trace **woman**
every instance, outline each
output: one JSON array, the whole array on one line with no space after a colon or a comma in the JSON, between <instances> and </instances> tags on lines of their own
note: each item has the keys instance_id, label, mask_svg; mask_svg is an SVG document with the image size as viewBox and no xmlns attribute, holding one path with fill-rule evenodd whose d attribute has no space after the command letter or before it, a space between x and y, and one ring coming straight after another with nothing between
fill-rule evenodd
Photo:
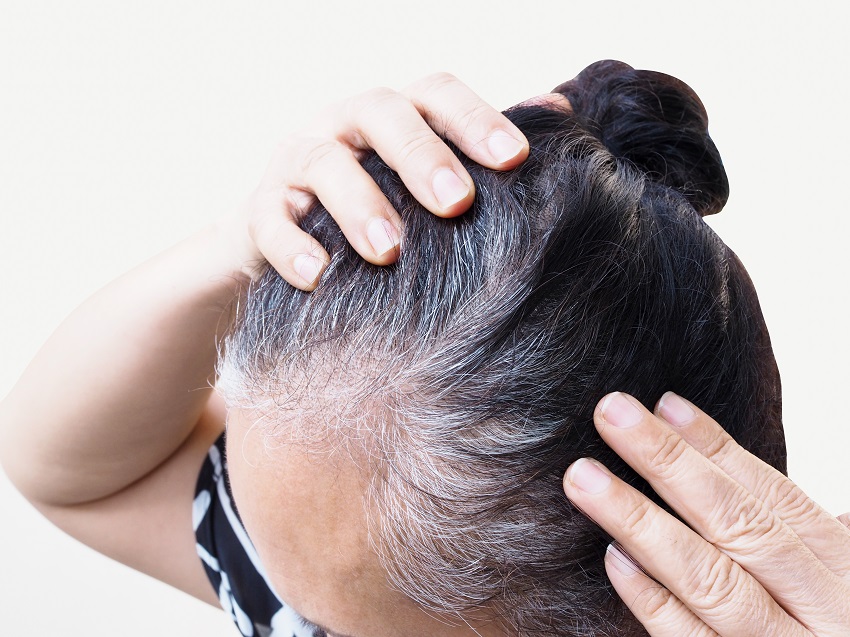
<instances>
[{"instance_id":1,"label":"woman","mask_svg":"<svg viewBox=\"0 0 850 637\"><path fill-rule=\"evenodd\" d=\"M306 205L300 190L307 186L332 210L341 199L355 211L366 211L358 223L340 215L340 225L356 249L377 264L392 262L399 242L398 219L359 170L350 153L333 142L308 155L305 163L290 146L246 208L244 220L227 227L236 231L206 234L169 253L101 294L64 326L43 352L30 371L4 405L5 432L4 449L15 449L16 456L5 455L3 464L24 492L59 525L117 558L206 599L212 598L192 557L192 540L181 527L198 463L223 422L221 406L202 391L186 392L204 386L215 358L211 337L222 325L222 311L233 298L233 275L251 272L255 261L264 255L279 272L304 289L314 287L327 255L276 210L284 200L296 211ZM438 171L427 161L434 188L429 194L391 148L383 154L430 209L445 214L457 213L472 196L470 181L456 159L441 150ZM675 599L658 607L660 618L649 612L645 621L667 623L664 612L675 612L682 625L716 626L721 635L728 627L699 612L699 594L692 599L683 592L678 607ZM597 416L599 424L629 417L623 404L633 404L631 425L623 434L639 441L649 426L660 426L630 401L605 401ZM779 630L796 624L797 617L818 632L821 627L780 595L779 600L792 614L786 615L766 596L756 598L768 612L753 618ZM323 164L348 170L354 193L316 177L316 167ZM426 114L446 91L464 91L451 83L437 84L437 92L412 91L413 99ZM382 96L373 103L413 117L409 127L427 135L410 105L395 96ZM457 140L465 151L481 153L468 140L488 137L463 128L443 130L450 138L462 131L471 137ZM606 484L599 471L588 496L566 487L581 506L593 505L592 491ZM670 420L690 407L671 398L658 408ZM837 524L820 513L812 518L846 544ZM589 485L579 471L589 464L578 462L569 471L569 485ZM98 340L85 339L87 351L65 358L87 331L98 332ZM39 407L38 394L55 385L56 403ZM500 163L498 153L485 162L503 168L522 158L520 152ZM847 617L840 604L832 607L831 630ZM53 360L77 360L74 370L53 368ZM490 119L516 140L521 137L502 120ZM600 520L629 548L628 538L613 531L617 521ZM493 623L486 615L470 619L482 630ZM366 126L347 140L362 145ZM110 378L102 378L103 360L111 360ZM843 590L820 570L832 592ZM728 564L709 551L705 562ZM366 137L380 152L386 140ZM298 606L307 616L315 616L305 601ZM620 584L639 581L637 574L629 579L613 577ZM628 497L628 491L611 489L614 497ZM645 471L650 475L664 465L656 462ZM124 423L119 430L108 425L117 419ZM162 290L162 280L170 278L169 290ZM552 635L570 627L552 626ZM487 119L476 119L469 123L480 126ZM56 439L56 425L66 436ZM615 433L602 434L616 443ZM115 524L123 530L116 539ZM688 605L698 613L687 615ZM654 574L653 564L643 563Z\"/></svg>"}]
</instances>

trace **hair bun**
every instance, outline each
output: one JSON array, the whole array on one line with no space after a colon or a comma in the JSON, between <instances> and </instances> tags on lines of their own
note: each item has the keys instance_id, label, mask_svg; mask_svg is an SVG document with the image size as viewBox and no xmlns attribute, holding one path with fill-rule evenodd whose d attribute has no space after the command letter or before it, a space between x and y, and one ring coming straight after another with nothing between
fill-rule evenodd
<instances>
[{"instance_id":1,"label":"hair bun","mask_svg":"<svg viewBox=\"0 0 850 637\"><path fill-rule=\"evenodd\" d=\"M688 85L676 78L659 72L639 70L619 61L605 60L589 65L575 78L554 89L568 98L574 111L588 129L597 136L613 155L628 160L653 179L681 192L702 216L719 212L727 201L729 192L728 180L718 150L707 133L708 117L701 100Z\"/></svg>"}]
</instances>

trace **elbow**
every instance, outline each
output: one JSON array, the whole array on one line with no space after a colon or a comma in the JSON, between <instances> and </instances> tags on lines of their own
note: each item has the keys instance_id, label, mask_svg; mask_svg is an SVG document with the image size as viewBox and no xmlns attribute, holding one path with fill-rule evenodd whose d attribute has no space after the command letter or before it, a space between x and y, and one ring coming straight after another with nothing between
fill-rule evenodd
<instances>
[{"instance_id":1,"label":"elbow","mask_svg":"<svg viewBox=\"0 0 850 637\"><path fill-rule=\"evenodd\" d=\"M32 480L27 475L27 468L32 466L22 449L16 433L20 426L17 420L11 412L7 401L0 403L0 468L15 488L28 500L34 503L34 495L33 490L29 484Z\"/></svg>"},{"instance_id":2,"label":"elbow","mask_svg":"<svg viewBox=\"0 0 850 637\"><path fill-rule=\"evenodd\" d=\"M39 452L41 445L35 430L25 418L13 408L8 398L0 404L0 468L14 487L32 504L38 509L55 504L61 504L61 489L51 488L50 467L41 457Z\"/></svg>"}]
</instances>

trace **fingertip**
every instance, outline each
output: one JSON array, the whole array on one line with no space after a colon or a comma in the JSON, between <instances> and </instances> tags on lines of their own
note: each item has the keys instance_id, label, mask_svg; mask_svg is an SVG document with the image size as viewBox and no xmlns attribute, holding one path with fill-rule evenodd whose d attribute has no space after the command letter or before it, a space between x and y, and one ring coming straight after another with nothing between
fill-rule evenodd
<instances>
[{"instance_id":1,"label":"fingertip","mask_svg":"<svg viewBox=\"0 0 850 637\"><path fill-rule=\"evenodd\" d=\"M693 422L696 418L697 414L693 405L676 394L670 391L666 391L662 396L657 403L654 411L655 415L661 418L670 424L676 427L683 427Z\"/></svg>"},{"instance_id":2,"label":"fingertip","mask_svg":"<svg viewBox=\"0 0 850 637\"><path fill-rule=\"evenodd\" d=\"M569 499L569 492L572 487L571 471L575 463L575 462L566 469L562 478L562 487L564 491Z\"/></svg>"},{"instance_id":3,"label":"fingertip","mask_svg":"<svg viewBox=\"0 0 850 637\"><path fill-rule=\"evenodd\" d=\"M323 273L330 261L329 255L316 240L297 226L292 220L274 215L266 215L262 223L254 227L251 232L257 247L265 260L282 278L295 288L307 291L313 290L318 284Z\"/></svg>"},{"instance_id":4,"label":"fingertip","mask_svg":"<svg viewBox=\"0 0 850 637\"><path fill-rule=\"evenodd\" d=\"M475 196L475 188L472 179L466 170L459 166L454 168L445 167L437 169L434 173L431 180L431 188L438 207L433 212L439 216L449 218L457 216L469 209Z\"/></svg>"},{"instance_id":5,"label":"fingertip","mask_svg":"<svg viewBox=\"0 0 850 637\"><path fill-rule=\"evenodd\" d=\"M292 267L296 276L292 280L284 276L292 285L305 291L312 291L316 288L327 265L329 260L326 255L320 256L314 253L310 254L299 254L294 257Z\"/></svg>"},{"instance_id":6,"label":"fingertip","mask_svg":"<svg viewBox=\"0 0 850 637\"><path fill-rule=\"evenodd\" d=\"M379 265L388 265L395 262L400 254L401 232L398 223L384 217L374 217L367 222L365 230L367 240L372 249L372 255L361 255L372 263Z\"/></svg>"},{"instance_id":7,"label":"fingertip","mask_svg":"<svg viewBox=\"0 0 850 637\"><path fill-rule=\"evenodd\" d=\"M606 491L612 483L612 475L605 466L592 458L579 458L568 468L564 478L564 488L576 489L590 495L598 495Z\"/></svg>"},{"instance_id":8,"label":"fingertip","mask_svg":"<svg viewBox=\"0 0 850 637\"><path fill-rule=\"evenodd\" d=\"M521 164L529 156L529 143L525 136L516 127L511 130L495 129L484 139L484 146L489 157L488 167L498 170L510 170Z\"/></svg>"},{"instance_id":9,"label":"fingertip","mask_svg":"<svg viewBox=\"0 0 850 637\"><path fill-rule=\"evenodd\" d=\"M642 404L635 398L622 392L612 392L602 398L599 402L594 412L594 421L599 429L609 424L622 429L634 427L642 421L646 412Z\"/></svg>"},{"instance_id":10,"label":"fingertip","mask_svg":"<svg viewBox=\"0 0 850 637\"><path fill-rule=\"evenodd\" d=\"M594 420L596 424L600 424L604 423L604 410L610 401L612 397L616 392L612 392L602 397L597 403L593 414Z\"/></svg>"},{"instance_id":11,"label":"fingertip","mask_svg":"<svg viewBox=\"0 0 850 637\"><path fill-rule=\"evenodd\" d=\"M620 547L616 542L612 542L607 548L604 560L610 578L613 572L624 578L631 578L639 574L641 570L637 562Z\"/></svg>"}]
</instances>

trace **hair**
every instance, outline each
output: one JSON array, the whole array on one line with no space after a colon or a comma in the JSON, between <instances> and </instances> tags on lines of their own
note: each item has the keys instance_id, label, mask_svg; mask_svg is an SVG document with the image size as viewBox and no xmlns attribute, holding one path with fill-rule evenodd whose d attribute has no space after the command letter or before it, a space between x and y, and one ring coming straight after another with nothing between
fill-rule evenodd
<instances>
[{"instance_id":1,"label":"hair","mask_svg":"<svg viewBox=\"0 0 850 637\"><path fill-rule=\"evenodd\" d=\"M739 260L700 217L719 210L729 196L721 159L707 132L707 115L697 95L679 79L603 60L557 89L570 99L572 111L529 105L505 112L530 140L530 157L514 171L496 173L459 156L478 186L473 209L456 219L438 218L421 208L395 173L373 154L363 164L404 220L403 248L396 264L380 268L361 260L321 204L307 214L301 225L330 251L331 262L315 292L296 291L270 267L249 291L239 321L226 343L219 385L230 404L254 411L267 421L269 435L319 440L365 451L371 478L370 497L377 514L369 520L372 542L393 584L426 610L461 615L486 607L511 635L645 635L607 581L602 560L610 538L565 499L560 482L567 465L589 455L660 504L650 487L604 444L593 426L593 407L608 391L627 391L649 408L669 389L695 402L757 456L785 472L779 376L755 292Z\"/></svg>"}]
</instances>

